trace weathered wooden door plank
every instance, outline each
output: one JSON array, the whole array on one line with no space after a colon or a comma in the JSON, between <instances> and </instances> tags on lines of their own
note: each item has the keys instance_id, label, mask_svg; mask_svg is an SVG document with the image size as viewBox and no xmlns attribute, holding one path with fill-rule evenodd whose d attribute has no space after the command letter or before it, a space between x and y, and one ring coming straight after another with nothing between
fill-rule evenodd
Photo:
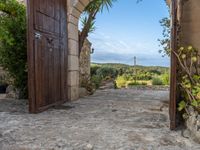
<instances>
[{"instance_id":1,"label":"weathered wooden door plank","mask_svg":"<svg viewBox=\"0 0 200 150\"><path fill-rule=\"evenodd\" d=\"M29 110L31 113L35 113L43 111L48 108L55 105L63 103L67 101L67 95L66 97L67 89L66 83L67 79L67 50L67 33L66 0L29 0L27 4L28 8L28 71L28 75L29 97Z\"/></svg>"}]
</instances>

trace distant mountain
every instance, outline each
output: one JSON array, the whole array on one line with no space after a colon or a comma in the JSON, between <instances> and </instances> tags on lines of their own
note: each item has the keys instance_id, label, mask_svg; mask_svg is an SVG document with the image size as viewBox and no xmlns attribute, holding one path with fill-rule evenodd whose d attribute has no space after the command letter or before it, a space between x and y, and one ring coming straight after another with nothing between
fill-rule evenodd
<instances>
[{"instance_id":1,"label":"distant mountain","mask_svg":"<svg viewBox=\"0 0 200 150\"><path fill-rule=\"evenodd\" d=\"M138 57L137 58L137 64L143 65L146 66L152 65L153 66L158 66L156 65L168 67L170 66L170 58L166 57L162 57L160 54L154 55L150 54L136 54L138 53L132 54L125 54L127 53L121 54L113 53L109 52L105 52L100 50L96 50L94 54L91 55L91 58L92 62L105 63L119 63L132 65L134 60L134 56Z\"/></svg>"},{"instance_id":2,"label":"distant mountain","mask_svg":"<svg viewBox=\"0 0 200 150\"><path fill-rule=\"evenodd\" d=\"M98 63L92 62L91 65L93 66L106 67L117 68L115 69L123 68L130 69L128 68L133 68L134 66L129 65L125 64L115 63ZM137 65L137 67L136 65L137 69L148 71L156 70L162 73L170 72L169 71L169 67L157 66L147 66Z\"/></svg>"}]
</instances>

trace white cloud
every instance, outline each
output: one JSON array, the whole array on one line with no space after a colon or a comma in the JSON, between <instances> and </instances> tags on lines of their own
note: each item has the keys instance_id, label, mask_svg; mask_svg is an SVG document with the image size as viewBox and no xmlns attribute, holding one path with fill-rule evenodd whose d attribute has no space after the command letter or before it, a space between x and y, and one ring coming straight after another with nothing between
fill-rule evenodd
<instances>
[{"instance_id":1,"label":"white cloud","mask_svg":"<svg viewBox=\"0 0 200 150\"><path fill-rule=\"evenodd\" d=\"M153 48L153 46L152 44L147 42L141 43L142 42L133 41L131 42L120 39L114 38L116 37L111 37L110 35L106 35L102 33L95 33L97 34L92 34L89 39L92 43L94 48L99 50L109 52L113 52L119 54L125 54L123 53L130 54L138 54L136 53L145 54L155 52L155 48ZM154 50L150 50L153 49L154 49ZM157 54L157 51L156 52Z\"/></svg>"},{"instance_id":2,"label":"white cloud","mask_svg":"<svg viewBox=\"0 0 200 150\"><path fill-rule=\"evenodd\" d=\"M107 35L104 33L95 33L90 36L89 39L92 43L92 45L95 50L95 52L92 57L92 61L103 62L112 62L117 63L115 62L121 63L132 64L133 58L135 56L137 56L140 63L140 64L147 65L159 65L168 66L169 62L167 58L165 58L165 59L160 56L162 55L158 53L158 49L157 44L155 47L156 42L155 40L155 43L145 42L132 41L130 42L122 39L118 39L109 35Z\"/></svg>"}]
</instances>

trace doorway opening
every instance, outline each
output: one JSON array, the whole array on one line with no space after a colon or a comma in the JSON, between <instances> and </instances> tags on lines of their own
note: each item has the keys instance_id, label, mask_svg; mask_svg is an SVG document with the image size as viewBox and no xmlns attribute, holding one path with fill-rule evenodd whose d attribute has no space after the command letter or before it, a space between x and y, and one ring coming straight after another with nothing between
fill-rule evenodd
<instances>
[{"instance_id":1,"label":"doorway opening","mask_svg":"<svg viewBox=\"0 0 200 150\"><path fill-rule=\"evenodd\" d=\"M120 1L114 4L114 8L111 8L108 14L99 14L95 23L97 23L97 30L87 39L92 43L91 54L92 52L91 61L91 82L93 81L98 86L102 85L107 88L106 82L113 82L112 87L116 88L141 89L151 89L156 87L160 90L166 89L169 93L165 92L169 104L171 129L174 129L176 125L176 67L176 61L174 57L168 53L168 58L163 58L161 54L158 53L159 48L158 47L159 43L157 40L162 35L161 27L158 21L164 17L168 17L161 21L166 21L167 18L168 23L177 21L175 9L177 4L173 0L171 7L167 6L164 1L156 2L152 5L152 2L141 2L140 4L130 4L131 2L124 3ZM170 26L168 30L172 32L167 34L169 39L168 43L171 48L176 47L176 42L174 38L176 39L176 27ZM80 20L85 17L83 13L79 21L79 29L81 30ZM127 7L132 7L135 5L134 12L131 8L129 13ZM145 12L148 17L145 23L144 20ZM151 38L149 43L145 39L146 37ZM79 54L82 59L81 55L84 55L84 50ZM85 73L79 77L84 78ZM81 71L83 65L80 64L80 69ZM79 85L84 86L85 82ZM168 90L166 84L170 87ZM147 37L152 34L154 36ZM151 48L153 44L155 48ZM145 59L145 51L147 56ZM141 25L138 24L141 20ZM160 41L161 43L166 39ZM163 8L160 11L159 8ZM149 10L144 12L143 10ZM155 18L159 16L159 19ZM81 80L85 81L87 80L83 79ZM150 43L151 46L147 45ZM150 5L154 7L149 7ZM157 24L152 24L156 22ZM160 85L164 84L164 86ZM156 85L158 86L151 86Z\"/></svg>"}]
</instances>

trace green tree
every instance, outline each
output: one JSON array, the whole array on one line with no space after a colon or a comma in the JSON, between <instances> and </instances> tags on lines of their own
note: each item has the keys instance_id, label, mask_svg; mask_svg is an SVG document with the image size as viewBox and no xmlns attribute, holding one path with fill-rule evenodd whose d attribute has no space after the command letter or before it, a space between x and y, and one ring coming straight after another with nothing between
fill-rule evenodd
<instances>
[{"instance_id":1,"label":"green tree","mask_svg":"<svg viewBox=\"0 0 200 150\"><path fill-rule=\"evenodd\" d=\"M115 68L107 67L103 67L99 68L96 72L97 76L98 75L103 79L107 78L105 77L116 78L118 74L118 73L116 69Z\"/></svg>"},{"instance_id":2,"label":"green tree","mask_svg":"<svg viewBox=\"0 0 200 150\"><path fill-rule=\"evenodd\" d=\"M0 3L0 64L9 74L13 81L14 86L20 91L20 98L26 98L27 96L27 54L26 49L27 51L26 42L26 9L24 5L15 0L1 0Z\"/></svg>"},{"instance_id":3,"label":"green tree","mask_svg":"<svg viewBox=\"0 0 200 150\"><path fill-rule=\"evenodd\" d=\"M157 40L160 42L160 47L163 47L159 50L159 54L160 53L164 56L162 57L166 56L170 56L170 36L171 32L170 27L170 17L165 17L160 20L160 24L163 28L163 32L162 34L163 38ZM165 0L166 4L167 6L167 1Z\"/></svg>"},{"instance_id":4,"label":"green tree","mask_svg":"<svg viewBox=\"0 0 200 150\"><path fill-rule=\"evenodd\" d=\"M163 18L161 21L160 19L160 23L163 28L163 34L162 32L163 37L162 39L158 39L158 40L160 43L160 47L162 47L161 51L160 49L159 52L160 53L164 55L162 56L170 56L170 19L166 17L167 18Z\"/></svg>"}]
</instances>

